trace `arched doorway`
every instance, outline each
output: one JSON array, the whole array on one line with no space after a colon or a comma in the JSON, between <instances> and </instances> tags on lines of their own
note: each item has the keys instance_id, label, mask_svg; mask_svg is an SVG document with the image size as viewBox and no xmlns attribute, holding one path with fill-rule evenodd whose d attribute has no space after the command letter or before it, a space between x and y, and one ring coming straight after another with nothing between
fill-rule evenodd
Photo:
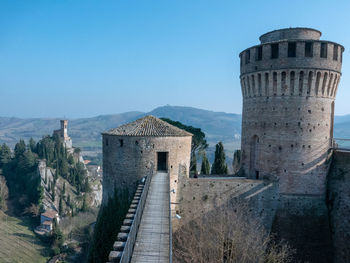
<instances>
[{"instance_id":1,"label":"arched doorway","mask_svg":"<svg viewBox=\"0 0 350 263\"><path fill-rule=\"evenodd\" d=\"M259 179L259 172L258 163L259 155L258 157L259 141L259 137L256 135L254 135L251 140L250 145L250 169L249 173L251 178Z\"/></svg>"}]
</instances>

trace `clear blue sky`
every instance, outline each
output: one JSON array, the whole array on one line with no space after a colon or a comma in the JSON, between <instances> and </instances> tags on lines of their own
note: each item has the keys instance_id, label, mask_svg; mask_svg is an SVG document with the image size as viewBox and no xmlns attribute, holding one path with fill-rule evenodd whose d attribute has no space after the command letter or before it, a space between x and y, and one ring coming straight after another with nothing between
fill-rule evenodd
<instances>
[{"instance_id":1,"label":"clear blue sky","mask_svg":"<svg viewBox=\"0 0 350 263\"><path fill-rule=\"evenodd\" d=\"M239 51L258 43L258 37L265 32L286 27L313 27L323 32L322 39L338 42L346 47L343 59L343 73L336 101L336 115L349 114L350 84L350 1L300 1L225 1L183 0L169 1L165 0L123 1L52 0L34 1L0 0L0 116L33 117L83 117L137 110L148 111L165 104L190 106L219 111L241 113L242 102L239 80Z\"/></svg>"}]
</instances>

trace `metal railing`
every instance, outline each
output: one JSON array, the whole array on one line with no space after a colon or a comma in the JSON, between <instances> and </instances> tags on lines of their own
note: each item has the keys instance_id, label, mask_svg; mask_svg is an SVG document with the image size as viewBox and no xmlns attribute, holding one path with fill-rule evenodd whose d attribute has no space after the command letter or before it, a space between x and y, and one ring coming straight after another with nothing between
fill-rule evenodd
<instances>
[{"instance_id":1,"label":"metal railing","mask_svg":"<svg viewBox=\"0 0 350 263\"><path fill-rule=\"evenodd\" d=\"M332 148L335 150L339 150L350 151L350 139L344 138L333 138L332 144Z\"/></svg>"},{"instance_id":2,"label":"metal railing","mask_svg":"<svg viewBox=\"0 0 350 263\"><path fill-rule=\"evenodd\" d=\"M169 196L169 263L172 263L172 223L171 206L171 197L170 180L170 175L168 171L169 181L168 179Z\"/></svg>"},{"instance_id":3,"label":"metal railing","mask_svg":"<svg viewBox=\"0 0 350 263\"><path fill-rule=\"evenodd\" d=\"M151 171L149 175L147 176L141 196L140 200L138 204L132 224L130 228L123 252L121 258L119 262L122 263L129 263L131 259L133 252L134 247L136 240L137 234L141 220L141 219L145 205L151 181L153 175L154 169L155 168L151 167Z\"/></svg>"}]
</instances>

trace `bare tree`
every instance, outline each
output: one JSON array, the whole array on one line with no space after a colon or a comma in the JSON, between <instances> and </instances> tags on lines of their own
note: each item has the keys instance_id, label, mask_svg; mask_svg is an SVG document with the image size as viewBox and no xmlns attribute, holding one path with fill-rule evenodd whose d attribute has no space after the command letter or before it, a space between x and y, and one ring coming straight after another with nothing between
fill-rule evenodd
<instances>
[{"instance_id":1,"label":"bare tree","mask_svg":"<svg viewBox=\"0 0 350 263\"><path fill-rule=\"evenodd\" d=\"M8 189L5 178L2 176L0 176L0 209L4 211L7 209L7 204L6 202L8 198Z\"/></svg>"},{"instance_id":2,"label":"bare tree","mask_svg":"<svg viewBox=\"0 0 350 263\"><path fill-rule=\"evenodd\" d=\"M24 213L25 214L29 214L33 217L37 217L40 213L40 209L39 205L36 205L32 203L30 206L25 208Z\"/></svg>"},{"instance_id":3,"label":"bare tree","mask_svg":"<svg viewBox=\"0 0 350 263\"><path fill-rule=\"evenodd\" d=\"M243 263L258 263L262 262L275 263L282 263L291 262L292 256L294 252L286 243L275 243L259 221L250 213L247 205L237 203L224 206L216 209L210 213L198 218L179 228L174 234L174 262L197 263L202 263L206 262L214 263L218 262L223 263L232 263L236 262Z\"/></svg>"}]
</instances>

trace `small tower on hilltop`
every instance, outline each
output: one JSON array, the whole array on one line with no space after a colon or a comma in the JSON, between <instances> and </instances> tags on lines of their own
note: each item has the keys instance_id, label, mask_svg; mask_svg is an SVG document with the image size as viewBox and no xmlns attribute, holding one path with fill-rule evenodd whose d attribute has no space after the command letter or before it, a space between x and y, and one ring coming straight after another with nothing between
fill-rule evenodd
<instances>
[{"instance_id":1,"label":"small tower on hilltop","mask_svg":"<svg viewBox=\"0 0 350 263\"><path fill-rule=\"evenodd\" d=\"M321 32L310 28L288 28L268 32L260 37L261 44L248 48L240 53L240 77L243 99L242 134L241 142L242 156L242 167L249 178L267 178L279 180L281 194L324 195L326 191L326 177L328 169L327 160L333 141L334 103L341 75L342 55L345 47L333 42L320 40Z\"/></svg>"},{"instance_id":2,"label":"small tower on hilltop","mask_svg":"<svg viewBox=\"0 0 350 263\"><path fill-rule=\"evenodd\" d=\"M64 140L69 139L68 132L67 133L68 127L68 120L60 120L61 128L61 136Z\"/></svg>"},{"instance_id":3,"label":"small tower on hilltop","mask_svg":"<svg viewBox=\"0 0 350 263\"><path fill-rule=\"evenodd\" d=\"M58 135L62 140L62 141L67 149L71 149L72 147L72 141L70 137L68 135L68 120L60 120L60 129L54 131L54 134Z\"/></svg>"}]
</instances>

